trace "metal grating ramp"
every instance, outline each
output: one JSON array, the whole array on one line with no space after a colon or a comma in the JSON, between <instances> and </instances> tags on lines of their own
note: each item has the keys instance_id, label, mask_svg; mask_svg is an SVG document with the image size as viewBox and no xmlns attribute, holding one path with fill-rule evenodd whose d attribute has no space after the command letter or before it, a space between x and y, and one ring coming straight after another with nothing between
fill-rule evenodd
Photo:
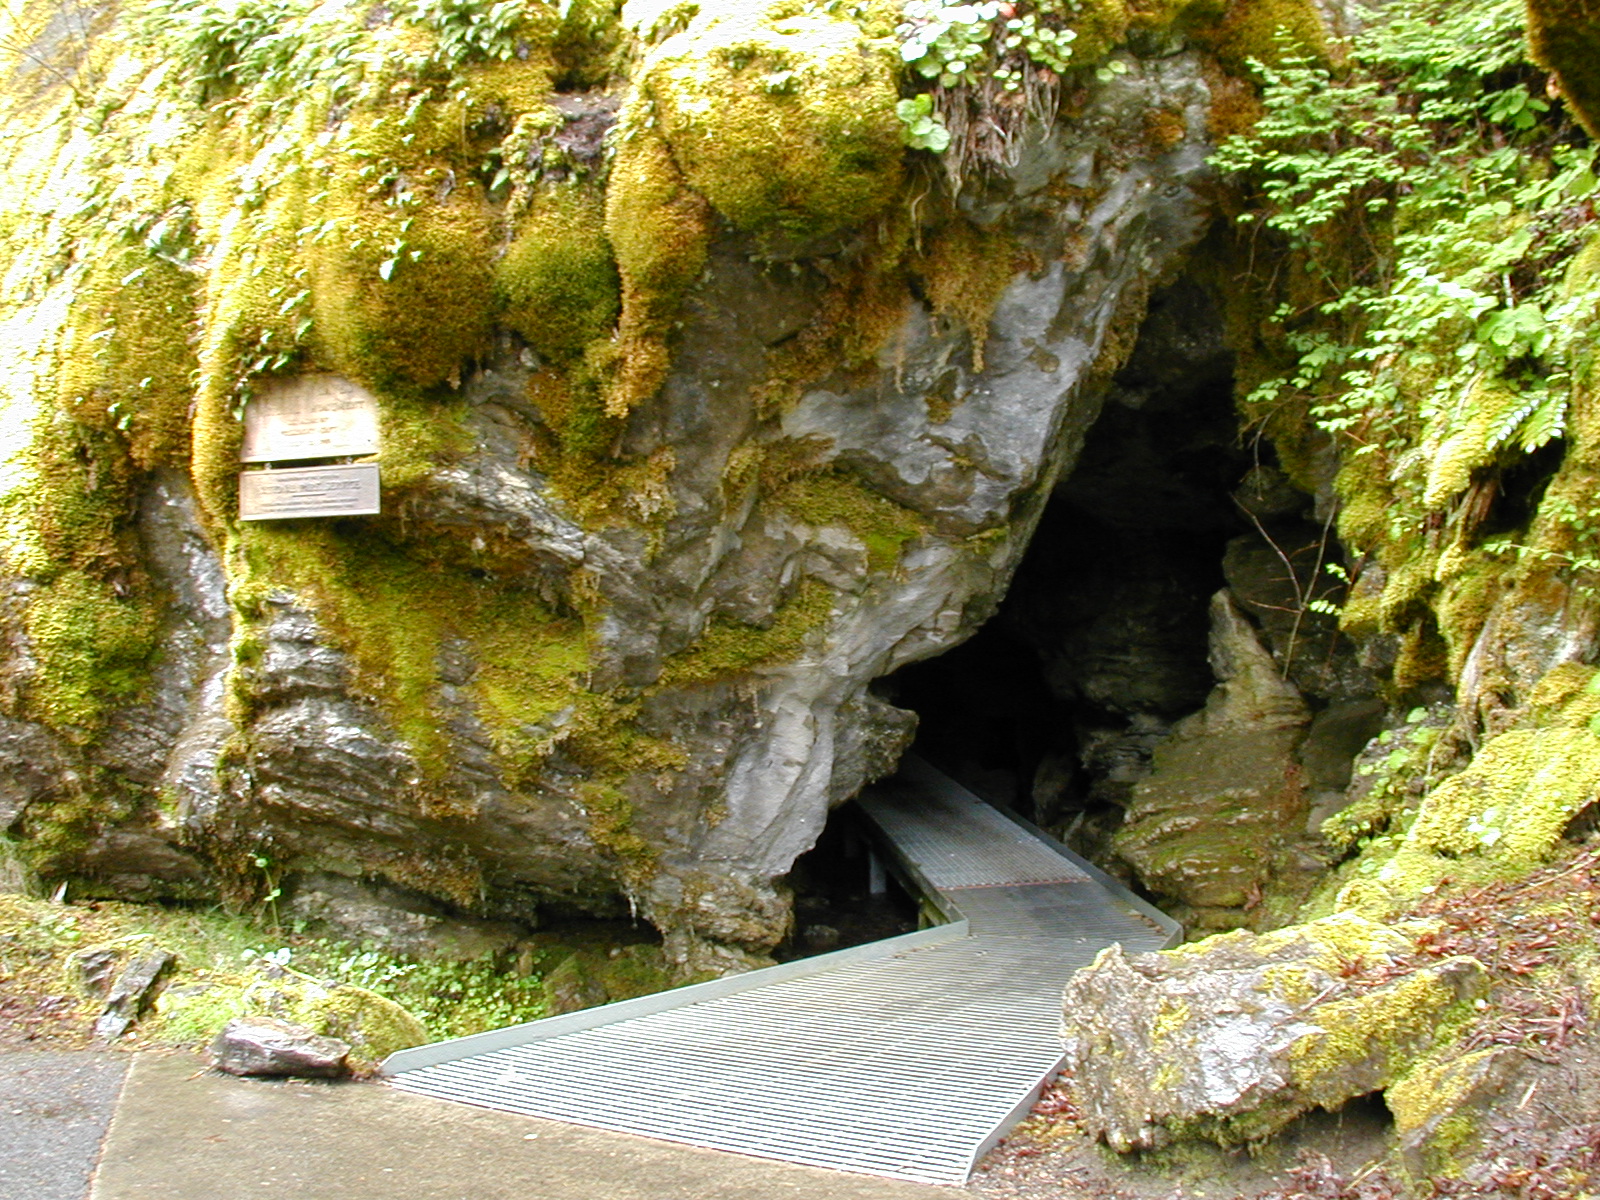
<instances>
[{"instance_id":1,"label":"metal grating ramp","mask_svg":"<svg viewBox=\"0 0 1600 1200\"><path fill-rule=\"evenodd\" d=\"M959 916L949 925L711 983L395 1054L384 1065L393 1087L491 1108L810 1165L937 1183L964 1183L977 1159L1022 1115L1059 1064L1059 997L1069 975L1114 940L1143 951L1171 943L1177 926L1029 827L1012 820L921 763L910 763L893 783L875 788L860 802L905 871L935 891Z\"/></svg>"}]
</instances>

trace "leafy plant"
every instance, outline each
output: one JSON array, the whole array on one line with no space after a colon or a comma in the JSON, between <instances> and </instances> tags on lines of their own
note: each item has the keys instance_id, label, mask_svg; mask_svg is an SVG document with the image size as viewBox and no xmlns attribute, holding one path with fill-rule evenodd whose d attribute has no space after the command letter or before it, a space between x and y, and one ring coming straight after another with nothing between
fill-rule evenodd
<instances>
[{"instance_id":1,"label":"leafy plant","mask_svg":"<svg viewBox=\"0 0 1600 1200\"><path fill-rule=\"evenodd\" d=\"M1056 86L1064 73L1091 66L1087 45L1071 22L1083 12L1083 0L906 0L897 32L902 58L918 78L934 89L901 103L897 112L906 126L906 144L948 155L947 168L957 177L969 157L992 164L1006 161L1020 124L1030 117L1047 117L1054 112ZM1100 68L1108 79L1122 64L1108 64Z\"/></svg>"},{"instance_id":2,"label":"leafy plant","mask_svg":"<svg viewBox=\"0 0 1600 1200\"><path fill-rule=\"evenodd\" d=\"M1292 360L1291 368L1262 382L1247 399L1259 413L1301 402L1322 428L1348 442L1350 456L1375 456L1375 468L1396 501L1387 512L1393 537L1414 529L1419 511L1444 508L1464 492L1477 471L1539 449L1565 433L1574 372L1589 354L1585 314L1593 298L1564 291L1566 266L1589 233L1596 188L1594 152L1542 97L1543 77L1524 60L1521 3L1432 0L1421 5L1378 10L1351 48L1351 66L1340 73L1286 52L1279 67L1254 64L1264 86L1265 115L1251 132L1228 140L1213 157L1216 165L1252 183L1259 201L1239 219L1282 237L1304 270L1313 296L1280 306L1271 318Z\"/></svg>"},{"instance_id":3,"label":"leafy plant","mask_svg":"<svg viewBox=\"0 0 1600 1200\"><path fill-rule=\"evenodd\" d=\"M920 94L915 97L901 100L897 105L896 112L905 127L903 135L906 144L914 148L931 150L936 153L942 152L949 146L950 134L941 116L934 112L932 98L926 94Z\"/></svg>"}]
</instances>

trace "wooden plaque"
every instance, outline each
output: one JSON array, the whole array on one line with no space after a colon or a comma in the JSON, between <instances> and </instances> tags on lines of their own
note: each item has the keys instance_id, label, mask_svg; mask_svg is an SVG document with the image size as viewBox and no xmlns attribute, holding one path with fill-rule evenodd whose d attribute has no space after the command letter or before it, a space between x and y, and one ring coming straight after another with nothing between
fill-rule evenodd
<instances>
[{"instance_id":1,"label":"wooden plaque","mask_svg":"<svg viewBox=\"0 0 1600 1200\"><path fill-rule=\"evenodd\" d=\"M379 470L376 463L355 464L241 472L239 481L240 519L245 521L326 516L373 515L380 512Z\"/></svg>"},{"instance_id":2,"label":"wooden plaque","mask_svg":"<svg viewBox=\"0 0 1600 1200\"><path fill-rule=\"evenodd\" d=\"M333 374L317 374L267 381L245 407L245 435L240 460L248 463L375 454L379 447L379 422L377 398L350 381Z\"/></svg>"}]
</instances>

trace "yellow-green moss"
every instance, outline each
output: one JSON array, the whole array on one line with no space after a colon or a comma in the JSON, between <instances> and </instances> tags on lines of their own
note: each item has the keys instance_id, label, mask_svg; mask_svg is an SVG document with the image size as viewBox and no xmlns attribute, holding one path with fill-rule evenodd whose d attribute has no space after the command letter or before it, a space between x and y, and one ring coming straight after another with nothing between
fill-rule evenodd
<instances>
[{"instance_id":1,"label":"yellow-green moss","mask_svg":"<svg viewBox=\"0 0 1600 1200\"><path fill-rule=\"evenodd\" d=\"M769 5L708 4L691 27L656 50L643 70L640 84L653 100L660 129L687 181L737 228L809 239L863 222L882 211L897 196L905 153L896 109L898 62L891 46L869 40L855 23L819 15L781 15Z\"/></svg>"},{"instance_id":2,"label":"yellow-green moss","mask_svg":"<svg viewBox=\"0 0 1600 1200\"><path fill-rule=\"evenodd\" d=\"M538 597L481 579L462 569L420 562L370 536L348 536L330 523L297 527L250 526L240 533L241 579L257 591L277 584L307 599L332 636L355 660L360 686L381 701L392 725L432 775L445 770L445 738L435 706L439 682L439 656L446 640L461 639L473 655L477 669L471 692L498 748L518 763L547 750L557 731L546 723L580 692L588 661L580 626L574 621L557 618Z\"/></svg>"},{"instance_id":3,"label":"yellow-green moss","mask_svg":"<svg viewBox=\"0 0 1600 1200\"><path fill-rule=\"evenodd\" d=\"M72 317L58 354L60 369L56 378L59 405L77 422L125 432L134 464L140 468L180 464L188 458L188 410L197 362L191 338L197 311L197 281L194 273L152 253L143 245L100 251L74 289ZM171 216L171 241L180 246L188 234L185 221Z\"/></svg>"},{"instance_id":4,"label":"yellow-green moss","mask_svg":"<svg viewBox=\"0 0 1600 1200\"><path fill-rule=\"evenodd\" d=\"M145 600L123 598L110 583L73 569L42 585L28 599L23 623L37 668L28 682L27 701L30 711L52 727L82 739L95 730L109 711L134 699L142 689L156 640L153 606Z\"/></svg>"},{"instance_id":5,"label":"yellow-green moss","mask_svg":"<svg viewBox=\"0 0 1600 1200\"><path fill-rule=\"evenodd\" d=\"M614 252L622 286L622 305L618 333L619 367L606 388L605 412L619 418L655 393L665 378L670 358L667 339L686 292L704 270L712 225L709 203L686 184L665 142L651 127L654 123L649 103L636 95L622 116L620 141L607 192L605 227Z\"/></svg>"},{"instance_id":6,"label":"yellow-green moss","mask_svg":"<svg viewBox=\"0 0 1600 1200\"><path fill-rule=\"evenodd\" d=\"M788 511L801 520L813 526L842 525L860 538L867 550L869 571L882 572L894 569L906 544L927 531L926 518L872 491L850 475L827 471L800 475L777 488L770 497L770 504Z\"/></svg>"},{"instance_id":7,"label":"yellow-green moss","mask_svg":"<svg viewBox=\"0 0 1600 1200\"><path fill-rule=\"evenodd\" d=\"M550 44L555 73L554 85L564 90L578 90L600 87L625 68L630 42L621 21L622 0L574 0L565 7L561 22Z\"/></svg>"},{"instance_id":8,"label":"yellow-green moss","mask_svg":"<svg viewBox=\"0 0 1600 1200\"><path fill-rule=\"evenodd\" d=\"M1448 1038L1450 1028L1468 1018L1472 1007L1441 975L1437 968L1419 970L1373 992L1318 1006L1315 1017L1319 1030L1296 1041L1288 1053L1294 1085L1309 1099L1333 1107L1349 1099L1348 1073L1356 1065L1373 1061L1381 1074L1398 1074L1421 1050Z\"/></svg>"},{"instance_id":9,"label":"yellow-green moss","mask_svg":"<svg viewBox=\"0 0 1600 1200\"><path fill-rule=\"evenodd\" d=\"M1528 868L1548 858L1574 816L1600 797L1600 738L1587 729L1557 728L1506 731L1485 743L1466 770L1446 781L1424 800L1406 840L1411 848L1458 856L1473 854Z\"/></svg>"},{"instance_id":10,"label":"yellow-green moss","mask_svg":"<svg viewBox=\"0 0 1600 1200\"><path fill-rule=\"evenodd\" d=\"M1495 1047L1454 1058L1424 1059L1384 1091L1384 1103L1394 1117L1397 1137L1405 1139L1428 1129L1424 1152L1432 1174L1454 1174L1463 1164L1464 1155L1476 1144L1480 1131L1465 1111L1457 1111L1478 1084L1483 1066L1505 1050Z\"/></svg>"},{"instance_id":11,"label":"yellow-green moss","mask_svg":"<svg viewBox=\"0 0 1600 1200\"><path fill-rule=\"evenodd\" d=\"M810 634L824 625L832 612L836 594L822 582L807 578L777 610L770 624L764 628L713 618L695 644L666 662L660 681L666 685L684 685L715 681L775 663L791 660L803 650Z\"/></svg>"},{"instance_id":12,"label":"yellow-green moss","mask_svg":"<svg viewBox=\"0 0 1600 1200\"><path fill-rule=\"evenodd\" d=\"M1438 571L1442 585L1434 602L1441 634L1449 648L1449 678L1457 679L1482 630L1505 591L1505 565L1500 557L1479 551L1460 555L1447 562L1441 561Z\"/></svg>"},{"instance_id":13,"label":"yellow-green moss","mask_svg":"<svg viewBox=\"0 0 1600 1200\"><path fill-rule=\"evenodd\" d=\"M589 344L610 331L616 320L620 304L618 273L605 235L603 205L598 196L588 192L565 189L540 197L520 224L516 235L495 268L495 284L503 322L523 336L539 354L563 360L581 354Z\"/></svg>"},{"instance_id":14,"label":"yellow-green moss","mask_svg":"<svg viewBox=\"0 0 1600 1200\"><path fill-rule=\"evenodd\" d=\"M492 222L480 185L444 162L412 164L404 176L409 189L405 202L373 199L360 162L367 156L381 162L385 141L369 149L358 142L345 148L344 168L330 182L330 195L324 205L326 233L307 254L318 355L330 368L377 389L457 383L468 359L486 349L493 307ZM448 186L447 199L434 198Z\"/></svg>"}]
</instances>

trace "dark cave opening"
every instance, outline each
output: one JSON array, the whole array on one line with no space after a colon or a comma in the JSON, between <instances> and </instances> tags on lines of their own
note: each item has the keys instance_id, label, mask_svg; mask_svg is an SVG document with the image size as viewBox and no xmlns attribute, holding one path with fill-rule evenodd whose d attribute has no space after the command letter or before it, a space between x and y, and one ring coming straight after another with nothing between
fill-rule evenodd
<instances>
[{"instance_id":1,"label":"dark cave opening","mask_svg":"<svg viewBox=\"0 0 1600 1200\"><path fill-rule=\"evenodd\" d=\"M1234 363L1223 337L1220 302L1192 279L1182 279L1154 296L1128 363L1113 378L1079 456L1046 500L1026 551L993 615L963 643L876 681L875 690L890 703L919 714L914 752L979 795L1034 822L1152 898L1227 928L1250 919L1251 891L1224 895L1237 875L1297 877L1319 866L1298 853L1298 831L1341 805L1354 756L1377 728L1372 676L1337 629L1346 572L1329 513L1287 479L1264 440L1242 433L1234 401ZM1260 844L1214 826L1219 843L1192 854L1168 833L1192 880L1175 891L1132 864L1116 834L1142 815L1154 779L1164 787L1187 786L1157 759L1158 748L1182 742L1219 681L1211 659L1217 594L1225 588L1253 638L1305 704L1305 722L1271 753L1239 764L1259 793ZM851 808L845 807L790 877L797 895L798 945L809 920L830 926L860 898L864 868L838 859ZM1203 803L1171 829L1185 830L1231 819ZM1203 794L1230 795L1226 765Z\"/></svg>"},{"instance_id":2,"label":"dark cave opening","mask_svg":"<svg viewBox=\"0 0 1600 1200\"><path fill-rule=\"evenodd\" d=\"M1115 377L1076 465L1051 494L1023 560L998 610L973 637L941 656L908 666L878 684L885 698L920 715L915 751L984 797L1059 833L1093 858L1120 818L1119 802L1171 722L1201 707L1214 682L1207 659L1208 601L1227 582L1224 565L1230 542L1253 531L1250 516L1234 497L1248 477L1282 479L1239 440L1230 355L1223 345L1216 303L1199 287L1181 283L1156 296L1130 361Z\"/></svg>"}]
</instances>

